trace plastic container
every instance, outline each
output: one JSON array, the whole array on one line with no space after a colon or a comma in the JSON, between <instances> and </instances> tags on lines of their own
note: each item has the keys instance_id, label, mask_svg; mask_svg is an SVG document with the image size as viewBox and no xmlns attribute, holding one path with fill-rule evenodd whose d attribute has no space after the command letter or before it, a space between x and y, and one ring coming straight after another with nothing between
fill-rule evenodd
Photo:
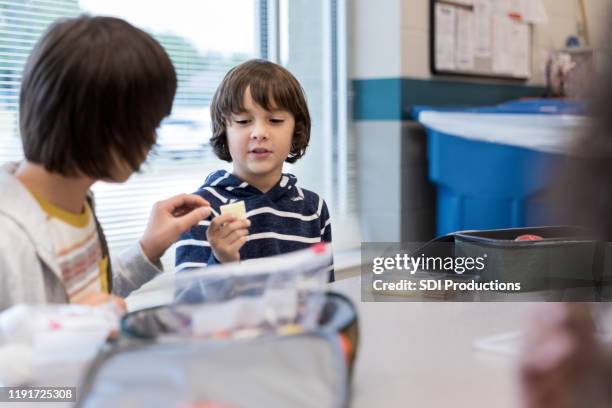
<instances>
[{"instance_id":1,"label":"plastic container","mask_svg":"<svg viewBox=\"0 0 612 408\"><path fill-rule=\"evenodd\" d=\"M554 290L563 290L579 288L588 288L593 294L594 301L594 289L600 280L600 262L598 249L599 243L588 236L584 230L571 227L560 226L558 227L548 227L460 232L454 235L455 241L455 256L474 257L486 255L485 267L480 273L481 281L494 281L514 283L521 282L521 291ZM536 241L516 241L516 237L527 234L537 235L542 238Z\"/></svg>"},{"instance_id":2,"label":"plastic container","mask_svg":"<svg viewBox=\"0 0 612 408\"><path fill-rule=\"evenodd\" d=\"M584 229L566 226L542 226L538 227L476 231L461 231L434 239L414 253L418 256L444 258L448 257L481 260L480 267L472 271L454 271L461 274L472 273L478 275L480 284L493 283L497 287L479 291L478 301L609 301L612 290L612 277L609 272L612 261L612 245L596 240ZM534 238L529 240L519 240L527 236ZM429 270L433 274L437 274L439 270Z\"/></svg>"},{"instance_id":3,"label":"plastic container","mask_svg":"<svg viewBox=\"0 0 612 408\"><path fill-rule=\"evenodd\" d=\"M548 113L541 113L542 107L533 101L503 105L491 108L435 111L417 110L419 120L427 129L429 178L435 184L437 191L436 208L437 212L436 231L438 236L461 230L476 229L493 229L558 224L560 220L551 219L551 203L544 200L543 195L551 183L556 166L572 165L575 159L567 155L568 149L586 123L586 118L577 115L553 114L553 109L560 112L571 111L570 107L563 109L558 101L544 109ZM505 109L511 113L503 113Z\"/></svg>"},{"instance_id":4,"label":"plastic container","mask_svg":"<svg viewBox=\"0 0 612 408\"><path fill-rule=\"evenodd\" d=\"M411 115L414 119L418 119L421 112L427 111L446 112L460 112L514 114L560 115L582 115L586 110L586 106L585 102L577 100L569 100L550 98L545 99L535 98L523 98L525 99L513 100L496 105L481 107L469 107L461 106L439 107L424 105L415 105L411 110Z\"/></svg>"}]
</instances>

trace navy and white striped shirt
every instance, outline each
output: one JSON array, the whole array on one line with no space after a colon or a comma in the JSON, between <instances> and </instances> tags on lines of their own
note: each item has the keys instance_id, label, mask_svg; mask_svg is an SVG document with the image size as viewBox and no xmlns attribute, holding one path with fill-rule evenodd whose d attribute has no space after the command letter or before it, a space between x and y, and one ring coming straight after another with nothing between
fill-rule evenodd
<instances>
[{"instance_id":1,"label":"navy and white striped shirt","mask_svg":"<svg viewBox=\"0 0 612 408\"><path fill-rule=\"evenodd\" d=\"M251 222L246 242L239 252L241 260L253 259L286 253L306 248L318 242L331 243L332 238L329 212L324 200L315 193L296 186L297 178L290 174L282 174L281 179L272 189L264 193L225 170L219 170L209 175L204 184L194 193L201 196L210 203L212 210L211 216L181 235L176 247L176 271L192 267L200 267L217 263L206 237L206 231L213 217L220 214L219 206L239 201L244 201L248 217ZM330 280L335 280L332 269Z\"/></svg>"}]
</instances>

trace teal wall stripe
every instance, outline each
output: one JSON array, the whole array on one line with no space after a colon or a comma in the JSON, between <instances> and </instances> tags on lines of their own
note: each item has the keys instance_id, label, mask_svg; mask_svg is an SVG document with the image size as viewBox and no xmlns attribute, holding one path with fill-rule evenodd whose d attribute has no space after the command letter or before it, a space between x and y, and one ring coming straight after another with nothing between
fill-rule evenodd
<instances>
[{"instance_id":1,"label":"teal wall stripe","mask_svg":"<svg viewBox=\"0 0 612 408\"><path fill-rule=\"evenodd\" d=\"M452 105L479 106L491 105L522 97L536 97L544 95L547 90L543 87L502 84L487 84L468 82L440 80L427 80L404 78L385 78L383 79L357 79L352 81L354 97L353 104L353 117L355 121L372 120L405 120L410 119L410 109L415 105L447 106Z\"/></svg>"},{"instance_id":2,"label":"teal wall stripe","mask_svg":"<svg viewBox=\"0 0 612 408\"><path fill-rule=\"evenodd\" d=\"M402 110L402 78L389 78L387 79L361 79L352 81L353 91L353 120L398 120L403 117Z\"/></svg>"}]
</instances>

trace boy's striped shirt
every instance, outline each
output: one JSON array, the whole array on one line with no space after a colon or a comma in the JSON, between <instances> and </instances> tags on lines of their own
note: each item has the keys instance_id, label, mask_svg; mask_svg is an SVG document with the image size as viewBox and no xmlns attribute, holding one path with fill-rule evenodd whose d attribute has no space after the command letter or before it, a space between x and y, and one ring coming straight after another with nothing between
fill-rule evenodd
<instances>
[{"instance_id":1,"label":"boy's striped shirt","mask_svg":"<svg viewBox=\"0 0 612 408\"><path fill-rule=\"evenodd\" d=\"M246 242L240 251L241 260L253 259L286 253L305 248L320 241L330 243L332 239L330 219L328 209L323 199L313 192L298 187L296 177L290 174L283 174L275 187L264 193L226 171L217 171L208 176L203 186L195 193L210 202L213 211L210 218L201 222L186 233L182 234L176 245L176 270L210 265L218 262L214 257L206 236L206 231L212 218L220 214L220 206L238 201L244 201L248 218L251 222Z\"/></svg>"}]
</instances>

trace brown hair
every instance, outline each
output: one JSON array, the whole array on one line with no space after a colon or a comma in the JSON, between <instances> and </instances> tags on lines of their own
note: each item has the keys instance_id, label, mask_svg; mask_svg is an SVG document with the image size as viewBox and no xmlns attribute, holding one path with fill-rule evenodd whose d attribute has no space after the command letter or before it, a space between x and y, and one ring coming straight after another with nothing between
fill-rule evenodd
<instances>
[{"instance_id":1,"label":"brown hair","mask_svg":"<svg viewBox=\"0 0 612 408\"><path fill-rule=\"evenodd\" d=\"M598 238L607 241L612 241L612 116L610 112L610 101L612 97L612 54L605 53L595 79L589 96L587 112L590 120L582 128L581 133L570 150L571 158L562 162L557 168L556 181L553 186L552 197L555 216L561 223L582 226L596 233ZM608 22L612 22L612 13L609 13ZM607 34L612 34L608 27Z\"/></svg>"},{"instance_id":2,"label":"brown hair","mask_svg":"<svg viewBox=\"0 0 612 408\"><path fill-rule=\"evenodd\" d=\"M278 108L287 110L294 116L295 124L290 153L285 161L289 163L294 163L304 155L310 139L311 122L304 92L296 78L287 70L281 66L265 60L253 59L239 65L229 71L214 94L211 105L211 115L213 131L211 142L214 151L219 158L228 162L232 161L227 140L227 125L232 114L244 113L244 94L248 87L254 101L268 111Z\"/></svg>"},{"instance_id":3,"label":"brown hair","mask_svg":"<svg viewBox=\"0 0 612 408\"><path fill-rule=\"evenodd\" d=\"M137 170L147 152L156 141L155 131L164 117L170 114L176 87L176 75L170 59L160 44L149 35L118 18L82 16L57 22L50 27L29 56L23 75L20 97L20 128L25 157L32 162L44 165L46 170L68 176L84 175L99 179L110 178L118 158L125 160L133 170Z\"/></svg>"}]
</instances>

